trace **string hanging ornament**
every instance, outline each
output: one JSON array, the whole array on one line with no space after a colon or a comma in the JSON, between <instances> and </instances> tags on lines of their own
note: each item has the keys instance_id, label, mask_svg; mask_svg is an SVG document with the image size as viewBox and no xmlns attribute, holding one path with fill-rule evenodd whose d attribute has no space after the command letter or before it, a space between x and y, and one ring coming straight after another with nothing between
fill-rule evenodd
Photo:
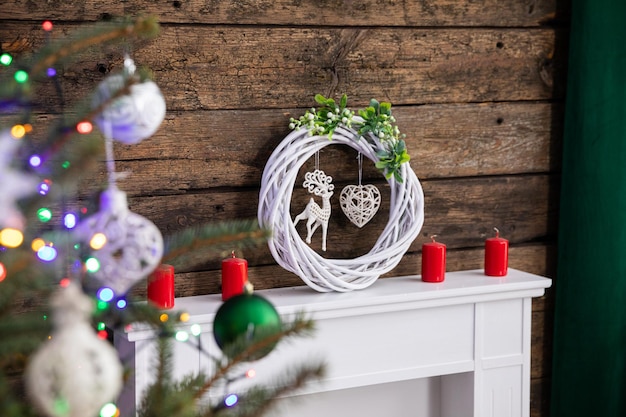
<instances>
[{"instance_id":1,"label":"string hanging ornament","mask_svg":"<svg viewBox=\"0 0 626 417\"><path fill-rule=\"evenodd\" d=\"M104 135L109 185L101 194L99 211L81 222L74 231L80 241L88 244L100 264L99 268L90 273L102 284L111 288L119 295L125 294L133 285L148 275L159 265L163 252L163 238L157 227L147 219L129 210L126 193L117 188L116 181L119 175L115 170L113 151L113 140L120 131L120 126L114 124L120 120L115 117L123 112L107 112L106 110L102 112L100 127ZM125 62L127 72L135 71L133 61L128 59ZM125 124L129 131L135 131L130 124ZM142 133L138 137L143 137L147 132L143 129L139 129ZM156 112L161 113L160 105L156 104ZM148 119L142 116L138 121Z\"/></svg>"},{"instance_id":2,"label":"string hanging ornament","mask_svg":"<svg viewBox=\"0 0 626 417\"><path fill-rule=\"evenodd\" d=\"M25 373L26 390L36 406L48 417L76 417L95 416L105 403L113 401L121 391L123 379L123 369L115 350L107 341L98 338L90 323L90 317L94 307L91 299L85 295L77 284L69 283L68 287L60 287L52 298L54 330L50 338L31 358Z\"/></svg>"},{"instance_id":3,"label":"string hanging ornament","mask_svg":"<svg viewBox=\"0 0 626 417\"><path fill-rule=\"evenodd\" d=\"M319 167L319 152L315 153L315 171L306 173L303 185L309 193L322 197L322 204L321 208L312 196L311 198L303 211L294 218L294 228L300 220L306 220L307 234L306 241L309 245L313 234L321 225L322 231L322 251L326 251L327 230L331 212L331 206L330 199L334 192L334 186L332 183L332 177L325 174Z\"/></svg>"},{"instance_id":4,"label":"string hanging ornament","mask_svg":"<svg viewBox=\"0 0 626 417\"><path fill-rule=\"evenodd\" d=\"M340 197L340 207L348 219L357 227L361 228L371 220L377 212L380 206L381 200L380 192L377 187L372 184L362 185L362 154L359 152L357 156L359 173L358 178L358 185L349 185L343 188Z\"/></svg>"}]
</instances>

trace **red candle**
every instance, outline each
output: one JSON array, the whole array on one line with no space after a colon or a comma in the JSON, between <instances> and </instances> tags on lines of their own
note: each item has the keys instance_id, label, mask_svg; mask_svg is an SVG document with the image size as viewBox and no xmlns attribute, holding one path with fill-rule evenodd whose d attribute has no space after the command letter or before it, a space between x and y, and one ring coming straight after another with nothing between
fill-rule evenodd
<instances>
[{"instance_id":1,"label":"red candle","mask_svg":"<svg viewBox=\"0 0 626 417\"><path fill-rule=\"evenodd\" d=\"M508 271L508 250L509 244L508 240L500 237L498 228L494 228L496 235L495 237L486 239L485 244L485 275L490 276L506 276Z\"/></svg>"},{"instance_id":2,"label":"red candle","mask_svg":"<svg viewBox=\"0 0 626 417\"><path fill-rule=\"evenodd\" d=\"M171 265L163 264L158 266L148 278L147 295L148 300L161 309L170 309L174 307L175 286L174 285L174 267Z\"/></svg>"},{"instance_id":3,"label":"red candle","mask_svg":"<svg viewBox=\"0 0 626 417\"><path fill-rule=\"evenodd\" d=\"M425 282L441 282L445 280L446 262L446 245L435 241L436 235L431 236L432 242L424 243L422 247L422 280Z\"/></svg>"},{"instance_id":4,"label":"red candle","mask_svg":"<svg viewBox=\"0 0 626 417\"><path fill-rule=\"evenodd\" d=\"M231 258L224 259L222 262L222 300L225 301L232 296L242 294L244 289L244 287L248 280L248 264L247 260L235 257L235 253L233 250Z\"/></svg>"}]
</instances>

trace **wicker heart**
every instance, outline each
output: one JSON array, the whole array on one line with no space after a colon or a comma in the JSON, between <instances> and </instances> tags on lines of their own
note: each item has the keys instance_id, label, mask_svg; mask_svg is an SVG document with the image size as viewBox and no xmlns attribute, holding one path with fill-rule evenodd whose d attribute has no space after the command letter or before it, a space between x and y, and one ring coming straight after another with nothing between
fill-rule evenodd
<instances>
[{"instance_id":1,"label":"wicker heart","mask_svg":"<svg viewBox=\"0 0 626 417\"><path fill-rule=\"evenodd\" d=\"M366 185L350 185L343 188L340 197L340 206L347 218L360 229L371 220L378 210L380 205L381 200L380 191L373 185L370 184Z\"/></svg>"}]
</instances>

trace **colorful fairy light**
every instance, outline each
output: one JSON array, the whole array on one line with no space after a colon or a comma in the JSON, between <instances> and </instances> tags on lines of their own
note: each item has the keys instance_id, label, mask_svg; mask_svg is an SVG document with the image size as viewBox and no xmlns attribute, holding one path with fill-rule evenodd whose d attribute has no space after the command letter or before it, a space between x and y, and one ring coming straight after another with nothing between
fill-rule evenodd
<instances>
[{"instance_id":1,"label":"colorful fairy light","mask_svg":"<svg viewBox=\"0 0 626 417\"><path fill-rule=\"evenodd\" d=\"M105 330L106 326L104 322L99 322L97 325L97 330Z\"/></svg>"},{"instance_id":2,"label":"colorful fairy light","mask_svg":"<svg viewBox=\"0 0 626 417\"><path fill-rule=\"evenodd\" d=\"M20 139L24 137L26 133L26 130L24 126L20 124L19 124L12 126L12 127L10 131L12 136L16 139Z\"/></svg>"},{"instance_id":3,"label":"colorful fairy light","mask_svg":"<svg viewBox=\"0 0 626 417\"><path fill-rule=\"evenodd\" d=\"M189 335L186 331L180 330L178 331L177 331L175 335L175 339L180 342L185 342L189 339Z\"/></svg>"},{"instance_id":4,"label":"colorful fairy light","mask_svg":"<svg viewBox=\"0 0 626 417\"><path fill-rule=\"evenodd\" d=\"M45 242L43 239L39 238L35 238L31 243L31 248L34 252L38 252L44 245L45 247Z\"/></svg>"},{"instance_id":5,"label":"colorful fairy light","mask_svg":"<svg viewBox=\"0 0 626 417\"><path fill-rule=\"evenodd\" d=\"M168 314L164 313L163 313L159 316L159 320L164 323L168 321L169 317Z\"/></svg>"},{"instance_id":6,"label":"colorful fairy light","mask_svg":"<svg viewBox=\"0 0 626 417\"><path fill-rule=\"evenodd\" d=\"M63 167L61 168L68 169L70 166L70 162L68 161L64 161L61 166Z\"/></svg>"},{"instance_id":7,"label":"colorful fairy light","mask_svg":"<svg viewBox=\"0 0 626 417\"><path fill-rule=\"evenodd\" d=\"M29 159L29 164L33 167L35 168L40 166L42 162L42 160L40 156L35 154L36 155L32 155Z\"/></svg>"},{"instance_id":8,"label":"colorful fairy light","mask_svg":"<svg viewBox=\"0 0 626 417\"><path fill-rule=\"evenodd\" d=\"M11 55L8 53L2 53L0 56L0 64L7 66L8 66L12 63L13 59Z\"/></svg>"},{"instance_id":9,"label":"colorful fairy light","mask_svg":"<svg viewBox=\"0 0 626 417\"><path fill-rule=\"evenodd\" d=\"M231 407L235 405L238 401L238 396L235 394L230 394L224 398L224 405L227 407Z\"/></svg>"},{"instance_id":10,"label":"colorful fairy light","mask_svg":"<svg viewBox=\"0 0 626 417\"><path fill-rule=\"evenodd\" d=\"M250 368L245 374L246 377L249 378L254 378L256 376L256 372L255 369Z\"/></svg>"},{"instance_id":11,"label":"colorful fairy light","mask_svg":"<svg viewBox=\"0 0 626 417\"><path fill-rule=\"evenodd\" d=\"M103 340L106 340L108 337L108 332L106 330L102 330L97 332L97 337Z\"/></svg>"},{"instance_id":12,"label":"colorful fairy light","mask_svg":"<svg viewBox=\"0 0 626 417\"><path fill-rule=\"evenodd\" d=\"M60 280L59 284L62 288L66 288L70 285L71 281L69 278L64 278Z\"/></svg>"},{"instance_id":13,"label":"colorful fairy light","mask_svg":"<svg viewBox=\"0 0 626 417\"><path fill-rule=\"evenodd\" d=\"M45 196L50 190L50 185L49 181L45 181L45 179L39 186L39 194Z\"/></svg>"},{"instance_id":14,"label":"colorful fairy light","mask_svg":"<svg viewBox=\"0 0 626 417\"><path fill-rule=\"evenodd\" d=\"M24 237L22 232L20 230L11 228L5 228L0 231L0 244L6 247L11 248L15 248L20 246L23 242Z\"/></svg>"},{"instance_id":15,"label":"colorful fairy light","mask_svg":"<svg viewBox=\"0 0 626 417\"><path fill-rule=\"evenodd\" d=\"M182 322L188 322L190 318L190 317L189 313L185 312L184 312L180 314L179 319Z\"/></svg>"},{"instance_id":16,"label":"colorful fairy light","mask_svg":"<svg viewBox=\"0 0 626 417\"><path fill-rule=\"evenodd\" d=\"M115 295L112 289L107 287L103 287L98 290L97 295L97 296L101 301L108 302L112 301L115 296Z\"/></svg>"},{"instance_id":17,"label":"colorful fairy light","mask_svg":"<svg viewBox=\"0 0 626 417\"><path fill-rule=\"evenodd\" d=\"M51 210L49 208L43 207L39 209L38 208L37 215L39 220L44 223L48 222L52 219L53 215Z\"/></svg>"},{"instance_id":18,"label":"colorful fairy light","mask_svg":"<svg viewBox=\"0 0 626 417\"><path fill-rule=\"evenodd\" d=\"M48 77L52 77L56 76L57 73L55 69L51 67L47 69L46 73Z\"/></svg>"},{"instance_id":19,"label":"colorful fairy light","mask_svg":"<svg viewBox=\"0 0 626 417\"><path fill-rule=\"evenodd\" d=\"M78 133L85 134L91 133L93 129L93 126L91 122L87 121L81 121L76 125L76 129Z\"/></svg>"},{"instance_id":20,"label":"colorful fairy light","mask_svg":"<svg viewBox=\"0 0 626 417\"><path fill-rule=\"evenodd\" d=\"M127 302L126 300L122 298L123 299L118 299L116 303L116 307L121 310L127 307Z\"/></svg>"},{"instance_id":21,"label":"colorful fairy light","mask_svg":"<svg viewBox=\"0 0 626 417\"><path fill-rule=\"evenodd\" d=\"M5 279L7 275L7 271L5 266L4 264L0 262L0 282L1 282Z\"/></svg>"},{"instance_id":22,"label":"colorful fairy light","mask_svg":"<svg viewBox=\"0 0 626 417\"><path fill-rule=\"evenodd\" d=\"M111 403L107 403L101 408L100 412L99 417L115 417L119 414L119 410L115 404Z\"/></svg>"},{"instance_id":23,"label":"colorful fairy light","mask_svg":"<svg viewBox=\"0 0 626 417\"><path fill-rule=\"evenodd\" d=\"M193 324L190 328L191 333L195 336L198 337L201 333L201 326L198 324Z\"/></svg>"},{"instance_id":24,"label":"colorful fairy light","mask_svg":"<svg viewBox=\"0 0 626 417\"><path fill-rule=\"evenodd\" d=\"M93 273L97 272L100 268L100 263L98 259L93 257L89 257L91 258L86 259L85 264L86 270L91 273Z\"/></svg>"},{"instance_id":25,"label":"colorful fairy light","mask_svg":"<svg viewBox=\"0 0 626 417\"><path fill-rule=\"evenodd\" d=\"M53 23L49 20L47 20L43 22L42 25L43 30L48 32L52 30L53 28Z\"/></svg>"},{"instance_id":26,"label":"colorful fairy light","mask_svg":"<svg viewBox=\"0 0 626 417\"><path fill-rule=\"evenodd\" d=\"M101 311L103 311L107 309L109 305L107 302L100 300L98 300L96 304L96 308Z\"/></svg>"},{"instance_id":27,"label":"colorful fairy light","mask_svg":"<svg viewBox=\"0 0 626 417\"><path fill-rule=\"evenodd\" d=\"M52 246L42 246L37 252L37 256L40 260L48 262L53 261L57 256L57 250Z\"/></svg>"},{"instance_id":28,"label":"colorful fairy light","mask_svg":"<svg viewBox=\"0 0 626 417\"><path fill-rule=\"evenodd\" d=\"M16 82L22 84L28 81L29 76L27 72L23 70L19 70L15 72L14 77L14 78Z\"/></svg>"},{"instance_id":29,"label":"colorful fairy light","mask_svg":"<svg viewBox=\"0 0 626 417\"><path fill-rule=\"evenodd\" d=\"M73 229L77 224L77 217L75 213L67 213L64 215L63 222L64 226L68 229Z\"/></svg>"},{"instance_id":30,"label":"colorful fairy light","mask_svg":"<svg viewBox=\"0 0 626 417\"><path fill-rule=\"evenodd\" d=\"M105 246L107 242L107 238L105 234L101 233L95 233L90 240L89 244L90 246L93 250L97 250L101 249Z\"/></svg>"}]
</instances>

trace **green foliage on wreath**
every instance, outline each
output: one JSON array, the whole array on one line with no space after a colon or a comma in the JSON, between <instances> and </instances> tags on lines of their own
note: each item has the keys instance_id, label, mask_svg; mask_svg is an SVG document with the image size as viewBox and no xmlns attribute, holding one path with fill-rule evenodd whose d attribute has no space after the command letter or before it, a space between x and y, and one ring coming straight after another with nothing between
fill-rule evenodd
<instances>
[{"instance_id":1,"label":"green foliage on wreath","mask_svg":"<svg viewBox=\"0 0 626 417\"><path fill-rule=\"evenodd\" d=\"M289 127L293 130L298 130L302 128L308 129L310 135L327 135L330 140L333 134L339 125L355 129L361 137L367 138L373 136L382 144L384 149L377 151L378 160L374 165L383 172L386 179L393 177L399 182L403 181L400 172L401 165L410 159L403 136L395 124L396 120L391 111L391 102L379 102L372 98L367 108L358 110L358 118L354 117L355 113L347 108L347 94L343 95L339 103L331 98L327 98L320 94L316 94L315 101L321 106L317 108L311 108L303 115L297 119L291 117Z\"/></svg>"}]
</instances>

